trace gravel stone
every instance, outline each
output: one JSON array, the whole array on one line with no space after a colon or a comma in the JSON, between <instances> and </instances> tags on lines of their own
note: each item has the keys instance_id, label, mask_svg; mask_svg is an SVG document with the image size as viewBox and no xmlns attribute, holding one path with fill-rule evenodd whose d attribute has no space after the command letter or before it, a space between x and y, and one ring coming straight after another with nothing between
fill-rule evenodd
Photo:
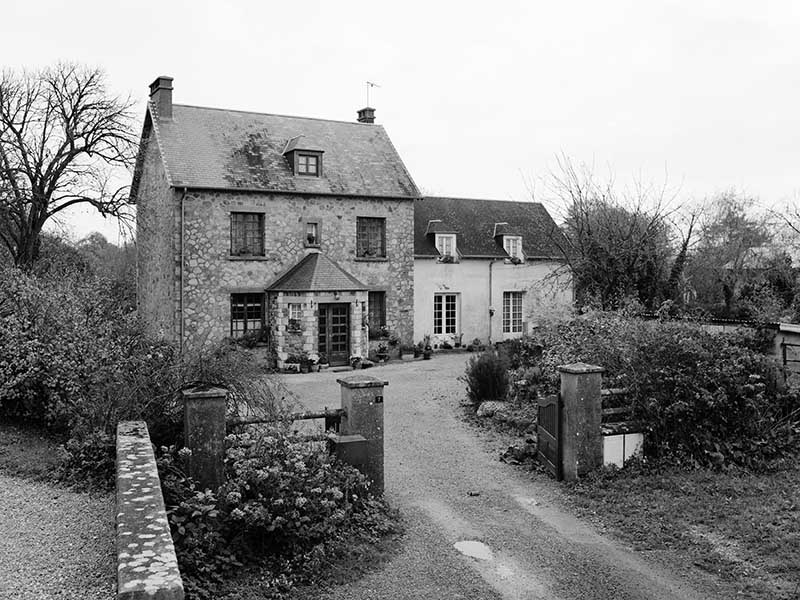
<instances>
[{"instance_id":1,"label":"gravel stone","mask_svg":"<svg viewBox=\"0 0 800 600\"><path fill-rule=\"evenodd\" d=\"M42 482L32 481L0 474L0 588L0 600L45 600L50 599L79 600L111 600L115 595L114 507L113 496L74 492Z\"/></svg>"},{"instance_id":2,"label":"gravel stone","mask_svg":"<svg viewBox=\"0 0 800 600\"><path fill-rule=\"evenodd\" d=\"M386 496L391 505L401 510L406 520L407 534L401 552L356 582L327 590L320 598L329 600L524 599L607 599L710 600L726 597L712 576L699 572L677 573L642 556L597 532L594 528L559 507L560 483L534 480L522 470L499 462L497 453L487 451L487 441L460 418L465 390L458 378L465 371L465 354L435 355L432 361L406 362L394 361L371 370L369 374L390 381L384 392ZM340 392L335 373L318 373L286 377L286 384L307 410L338 406ZM462 555L453 545L463 541L483 542L492 552L490 561ZM480 495L468 494L479 489Z\"/></svg>"}]
</instances>

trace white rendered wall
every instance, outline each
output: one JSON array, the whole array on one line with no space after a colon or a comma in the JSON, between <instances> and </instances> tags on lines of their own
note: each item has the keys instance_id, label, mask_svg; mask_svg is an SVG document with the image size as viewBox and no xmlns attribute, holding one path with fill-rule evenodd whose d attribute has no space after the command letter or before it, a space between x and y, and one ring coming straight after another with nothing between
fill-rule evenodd
<instances>
[{"instance_id":1,"label":"white rendered wall","mask_svg":"<svg viewBox=\"0 0 800 600\"><path fill-rule=\"evenodd\" d=\"M499 341L521 335L502 332L502 315L503 291L523 291L523 333L540 320L568 312L572 306L573 296L571 281L562 264L552 261L530 261L516 265L499 260L479 259L462 259L457 263L440 263L434 258L414 258L414 340L419 341L427 334L431 334L433 344L451 341L458 335L433 335L433 299L435 293L454 293L458 295L458 318L456 334L463 333L462 343L466 344L479 337L483 343ZM494 308L494 315L490 317L490 306ZM491 267L491 290L489 285Z\"/></svg>"}]
</instances>

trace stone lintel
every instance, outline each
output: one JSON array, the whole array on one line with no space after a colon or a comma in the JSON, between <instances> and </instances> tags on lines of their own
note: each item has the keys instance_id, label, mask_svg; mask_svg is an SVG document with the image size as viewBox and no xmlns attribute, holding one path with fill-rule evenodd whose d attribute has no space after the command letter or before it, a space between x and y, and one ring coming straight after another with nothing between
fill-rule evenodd
<instances>
[{"instance_id":1,"label":"stone lintel","mask_svg":"<svg viewBox=\"0 0 800 600\"><path fill-rule=\"evenodd\" d=\"M344 378L337 379L337 383L344 387L351 389L366 388L381 387L388 386L389 382L384 380L381 380L371 376L365 375L355 375Z\"/></svg>"},{"instance_id":2,"label":"stone lintel","mask_svg":"<svg viewBox=\"0 0 800 600\"><path fill-rule=\"evenodd\" d=\"M561 365L557 367L558 371L562 373L575 374L581 374L604 373L605 368L595 365L579 362L566 365Z\"/></svg>"}]
</instances>

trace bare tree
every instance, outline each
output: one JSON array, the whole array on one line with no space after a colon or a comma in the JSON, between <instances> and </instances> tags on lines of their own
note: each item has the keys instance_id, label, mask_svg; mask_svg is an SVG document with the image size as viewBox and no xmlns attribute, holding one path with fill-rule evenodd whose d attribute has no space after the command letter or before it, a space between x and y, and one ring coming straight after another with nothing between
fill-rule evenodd
<instances>
[{"instance_id":1,"label":"bare tree","mask_svg":"<svg viewBox=\"0 0 800 600\"><path fill-rule=\"evenodd\" d=\"M46 222L72 205L91 205L103 215L125 216L127 203L127 187L113 186L115 168L129 166L133 163L137 141L133 127L132 100L110 95L106 90L104 73L100 70L66 63L37 71L17 73L5 70L0 78L0 239L17 266L30 267L38 255L40 233Z\"/></svg>"},{"instance_id":2,"label":"bare tree","mask_svg":"<svg viewBox=\"0 0 800 600\"><path fill-rule=\"evenodd\" d=\"M561 208L563 227L551 236L551 241L560 251L572 271L578 304L597 304L604 309L612 309L628 299L635 298L648 308L655 308L662 299L669 274L668 261L673 253L669 217L673 211L669 206L670 199L666 197L666 187L656 188L638 183L630 190L619 192L612 178L602 183L595 177L593 169L585 165L576 167L568 157L560 156L556 169L545 181L545 187Z\"/></svg>"}]
</instances>

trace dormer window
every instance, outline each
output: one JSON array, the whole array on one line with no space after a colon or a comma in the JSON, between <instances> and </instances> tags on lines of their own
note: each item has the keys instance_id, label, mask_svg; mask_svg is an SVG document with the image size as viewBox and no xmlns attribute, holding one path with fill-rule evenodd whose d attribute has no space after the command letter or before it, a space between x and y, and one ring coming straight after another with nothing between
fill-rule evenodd
<instances>
[{"instance_id":1,"label":"dormer window","mask_svg":"<svg viewBox=\"0 0 800 600\"><path fill-rule=\"evenodd\" d=\"M436 234L435 239L435 244L438 251L442 257L447 257L456 258L456 234Z\"/></svg>"},{"instance_id":2,"label":"dormer window","mask_svg":"<svg viewBox=\"0 0 800 600\"><path fill-rule=\"evenodd\" d=\"M324 151L302 135L290 139L287 143L283 153L294 175L298 176L315 177L322 177L322 156Z\"/></svg>"},{"instance_id":3,"label":"dormer window","mask_svg":"<svg viewBox=\"0 0 800 600\"><path fill-rule=\"evenodd\" d=\"M513 259L523 260L522 245L522 236L504 235L503 238L503 246L507 254Z\"/></svg>"},{"instance_id":4,"label":"dormer window","mask_svg":"<svg viewBox=\"0 0 800 600\"><path fill-rule=\"evenodd\" d=\"M297 174L302 175L319 176L319 162L320 156L315 155L297 152Z\"/></svg>"}]
</instances>

